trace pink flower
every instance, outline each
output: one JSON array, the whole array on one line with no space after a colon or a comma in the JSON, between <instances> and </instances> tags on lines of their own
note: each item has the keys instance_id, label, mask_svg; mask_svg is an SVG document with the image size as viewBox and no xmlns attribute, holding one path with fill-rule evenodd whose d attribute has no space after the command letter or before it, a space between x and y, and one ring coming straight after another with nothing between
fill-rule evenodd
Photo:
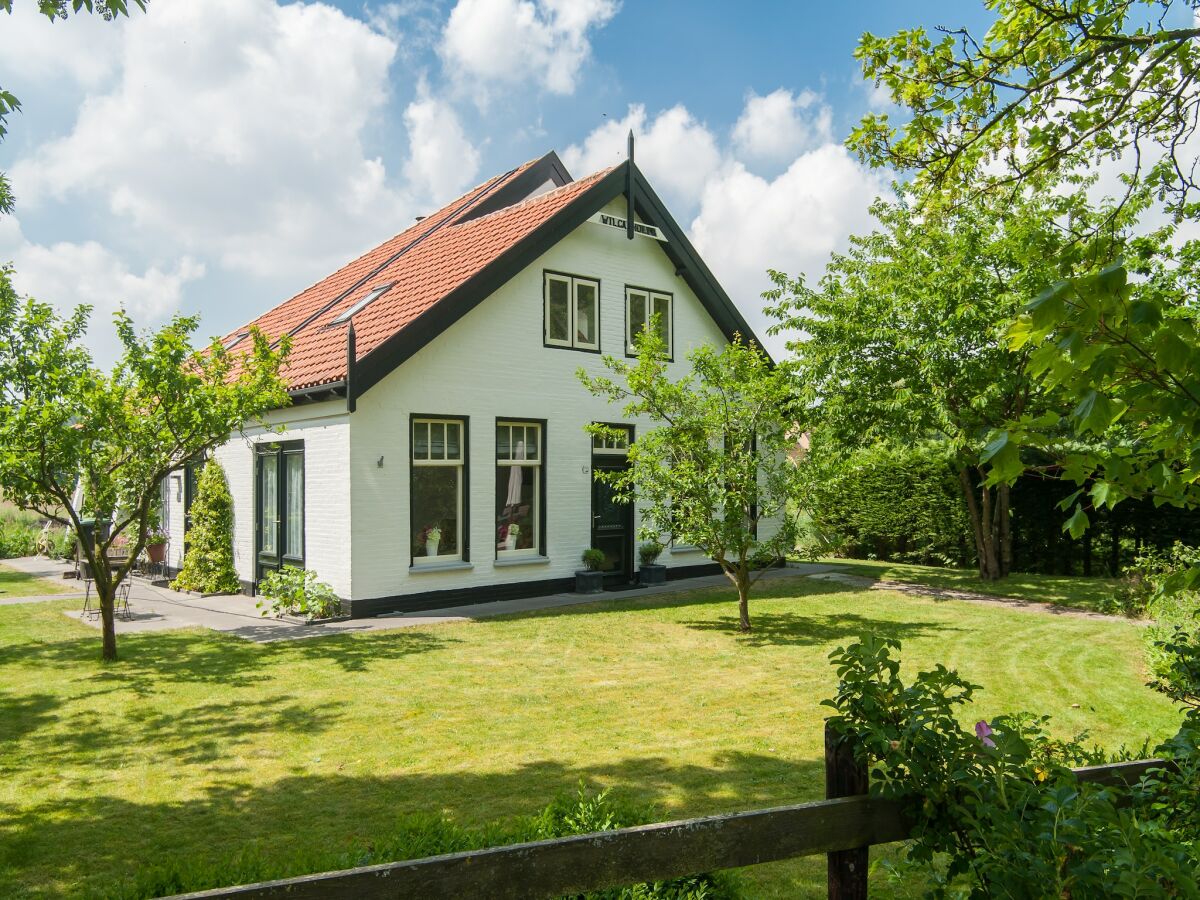
<instances>
[{"instance_id":1,"label":"pink flower","mask_svg":"<svg viewBox=\"0 0 1200 900\"><path fill-rule=\"evenodd\" d=\"M980 720L975 725L975 731L977 736L985 747L995 748L996 744L991 738L993 731L989 724L984 720Z\"/></svg>"}]
</instances>

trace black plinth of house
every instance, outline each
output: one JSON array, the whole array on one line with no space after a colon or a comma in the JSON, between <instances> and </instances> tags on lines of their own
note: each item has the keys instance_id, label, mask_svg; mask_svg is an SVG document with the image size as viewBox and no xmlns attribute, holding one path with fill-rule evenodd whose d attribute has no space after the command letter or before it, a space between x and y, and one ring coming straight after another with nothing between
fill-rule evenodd
<instances>
[{"instance_id":1,"label":"black plinth of house","mask_svg":"<svg viewBox=\"0 0 1200 900\"><path fill-rule=\"evenodd\" d=\"M576 580L572 577L518 582L496 585L486 585L457 589L438 590L376 598L343 601L343 609L353 618L365 618L394 612L415 612L500 601L540 597L561 593L575 592ZM720 574L720 567L715 562L689 566L671 567L667 569L667 580L673 580Z\"/></svg>"}]
</instances>

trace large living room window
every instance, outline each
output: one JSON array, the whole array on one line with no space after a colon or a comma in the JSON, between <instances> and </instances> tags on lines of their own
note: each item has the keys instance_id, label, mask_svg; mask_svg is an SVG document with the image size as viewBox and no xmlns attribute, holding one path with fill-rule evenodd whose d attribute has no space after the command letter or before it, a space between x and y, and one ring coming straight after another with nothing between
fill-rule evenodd
<instances>
[{"instance_id":1,"label":"large living room window","mask_svg":"<svg viewBox=\"0 0 1200 900\"><path fill-rule=\"evenodd\" d=\"M635 354L635 338L654 322L665 345L668 358L673 358L672 333L672 294L627 286L626 293L627 355Z\"/></svg>"},{"instance_id":2,"label":"large living room window","mask_svg":"<svg viewBox=\"0 0 1200 900\"><path fill-rule=\"evenodd\" d=\"M594 279L546 271L544 275L544 341L546 345L597 352L600 348L599 337L599 282Z\"/></svg>"},{"instance_id":3,"label":"large living room window","mask_svg":"<svg viewBox=\"0 0 1200 900\"><path fill-rule=\"evenodd\" d=\"M496 546L498 559L539 555L543 506L543 426L537 422L498 421L496 428Z\"/></svg>"},{"instance_id":4,"label":"large living room window","mask_svg":"<svg viewBox=\"0 0 1200 900\"><path fill-rule=\"evenodd\" d=\"M411 517L412 555L414 565L463 560L463 552L466 439L467 424L465 419L449 418L414 417L412 421L411 452Z\"/></svg>"}]
</instances>

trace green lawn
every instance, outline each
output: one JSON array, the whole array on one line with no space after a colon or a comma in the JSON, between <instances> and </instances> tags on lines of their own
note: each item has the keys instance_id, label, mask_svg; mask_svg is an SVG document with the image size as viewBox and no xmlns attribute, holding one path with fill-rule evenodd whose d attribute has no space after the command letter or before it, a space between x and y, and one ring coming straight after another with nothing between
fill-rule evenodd
<instances>
[{"instance_id":1,"label":"green lawn","mask_svg":"<svg viewBox=\"0 0 1200 900\"><path fill-rule=\"evenodd\" d=\"M1111 596L1116 584L1116 579L1100 577L1084 577L1015 573L999 581L981 581L976 569L963 569L863 560L828 558L820 562L840 565L851 573L882 580L912 583L979 593L993 596L1049 603L1095 611L1105 609L1104 603Z\"/></svg>"},{"instance_id":2,"label":"green lawn","mask_svg":"<svg viewBox=\"0 0 1200 900\"><path fill-rule=\"evenodd\" d=\"M98 633L63 615L64 602L0 606L0 897L101 893L136 867L178 858L212 862L252 846L274 855L299 847L364 845L404 813L430 810L467 825L535 812L559 791L612 785L622 797L656 804L664 817L715 813L820 798L823 786L821 701L836 685L826 657L832 648L868 631L901 638L907 671L943 662L984 686L971 719L1022 708L1053 715L1063 735L1087 729L1107 747L1172 733L1179 717L1167 701L1146 688L1137 626L908 596L799 578L769 583L751 603L756 632L738 636L731 592L714 590L667 598L627 599L503 619L261 645L210 632L162 632L121 638L122 662L105 668L98 663ZM810 859L748 869L743 875L755 897L823 896L823 859ZM879 896L894 891L880 880Z\"/></svg>"},{"instance_id":3,"label":"green lawn","mask_svg":"<svg viewBox=\"0 0 1200 900\"><path fill-rule=\"evenodd\" d=\"M39 596L69 592L76 589L74 585L65 585L60 582L35 577L0 564L0 599L11 597L32 596Z\"/></svg>"}]
</instances>

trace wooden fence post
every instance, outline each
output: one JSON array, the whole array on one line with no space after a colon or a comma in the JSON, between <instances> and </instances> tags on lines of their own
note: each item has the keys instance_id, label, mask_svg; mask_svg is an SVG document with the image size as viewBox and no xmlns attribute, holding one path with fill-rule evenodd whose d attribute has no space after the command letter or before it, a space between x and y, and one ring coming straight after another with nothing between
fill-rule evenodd
<instances>
[{"instance_id":1,"label":"wooden fence post","mask_svg":"<svg viewBox=\"0 0 1200 900\"><path fill-rule=\"evenodd\" d=\"M839 734L826 723L825 737L826 800L868 793L868 772L866 766L855 761L853 739ZM827 853L827 887L829 900L866 900L868 892L869 847Z\"/></svg>"}]
</instances>

